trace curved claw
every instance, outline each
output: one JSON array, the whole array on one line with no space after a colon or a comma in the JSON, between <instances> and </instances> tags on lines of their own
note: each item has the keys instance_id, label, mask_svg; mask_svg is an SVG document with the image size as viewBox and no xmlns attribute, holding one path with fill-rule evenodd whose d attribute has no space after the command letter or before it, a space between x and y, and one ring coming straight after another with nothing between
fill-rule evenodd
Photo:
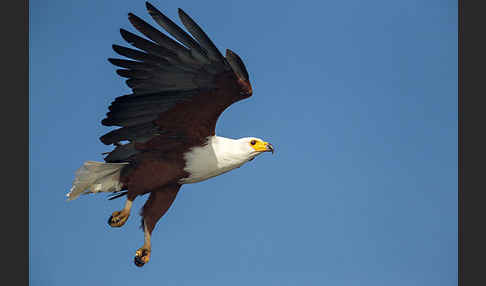
<instances>
[{"instance_id":1,"label":"curved claw","mask_svg":"<svg viewBox=\"0 0 486 286\"><path fill-rule=\"evenodd\" d=\"M148 263L150 258L150 250L149 250L145 248L141 248L137 250L134 258L134 262L136 266L141 267Z\"/></svg>"},{"instance_id":2,"label":"curved claw","mask_svg":"<svg viewBox=\"0 0 486 286\"><path fill-rule=\"evenodd\" d=\"M145 262L143 262L141 258L137 256L134 257L134 262L136 266L140 267L144 266Z\"/></svg>"},{"instance_id":3,"label":"curved claw","mask_svg":"<svg viewBox=\"0 0 486 286\"><path fill-rule=\"evenodd\" d=\"M126 222L129 216L129 212L128 215L126 212L120 211L116 211L109 217L108 222L108 224L112 227L119 227L123 226Z\"/></svg>"}]
</instances>

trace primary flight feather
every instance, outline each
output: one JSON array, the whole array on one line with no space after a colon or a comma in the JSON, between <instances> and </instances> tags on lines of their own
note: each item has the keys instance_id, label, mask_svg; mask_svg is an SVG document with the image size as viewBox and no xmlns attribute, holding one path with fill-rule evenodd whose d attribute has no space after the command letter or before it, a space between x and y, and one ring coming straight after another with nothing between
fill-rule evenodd
<instances>
[{"instance_id":1,"label":"primary flight feather","mask_svg":"<svg viewBox=\"0 0 486 286\"><path fill-rule=\"evenodd\" d=\"M109 111L102 121L103 125L120 127L104 135L99 139L106 145L114 144L115 148L104 157L105 162L87 161L76 173L72 188L67 195L69 201L83 194L103 192L113 192L112 199L126 195L125 208L113 213L108 222L111 227L121 227L129 217L133 200L140 195L151 193L141 212L145 241L143 246L136 251L134 261L137 266L142 266L148 262L151 254L151 234L157 222L170 207L182 185L202 181L237 168L264 152L275 150L272 145L257 138L249 137L234 139L216 136L215 131L216 122L221 113L233 103L251 96L252 90L247 70L239 56L228 49L224 57L205 33L183 10L179 9L179 17L190 35L164 15L152 5L146 2L148 12L155 22L174 38L174 40L132 13L128 15L129 21L146 39L121 28L121 37L135 48L113 45L113 51L128 59L107 59L118 68L117 74L127 79L126 83L133 93L116 98L109 107Z\"/></svg>"}]
</instances>

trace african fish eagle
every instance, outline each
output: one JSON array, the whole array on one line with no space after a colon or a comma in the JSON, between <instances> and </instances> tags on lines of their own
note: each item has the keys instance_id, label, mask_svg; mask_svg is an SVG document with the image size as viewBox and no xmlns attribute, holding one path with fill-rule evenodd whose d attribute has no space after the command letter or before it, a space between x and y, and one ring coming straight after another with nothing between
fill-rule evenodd
<instances>
[{"instance_id":1,"label":"african fish eagle","mask_svg":"<svg viewBox=\"0 0 486 286\"><path fill-rule=\"evenodd\" d=\"M127 195L123 210L113 212L108 221L111 227L123 227L129 216L133 201L138 195L150 194L141 211L144 245L136 251L134 261L137 266L142 266L148 262L151 254L151 234L157 222L168 210L182 185L199 182L235 169L265 152L274 150L272 145L260 139L251 137L232 139L215 135L215 125L222 112L233 103L251 96L252 91L247 70L237 54L227 49L225 58L200 27L182 10L178 10L179 18L192 37L153 6L146 1L146 7L153 20L170 34L174 40L132 13L127 14L132 25L148 39L136 35L120 28L121 37L137 49L113 45L113 50L120 55L130 59L108 59L112 64L122 68L115 71L121 76L127 78L126 83L133 93L118 97L111 103L106 118L101 121L103 125L121 127L100 137L103 144L116 146L101 162L86 161L76 173L72 188L67 195L69 201L83 194L103 192L113 193L111 199Z\"/></svg>"}]
</instances>

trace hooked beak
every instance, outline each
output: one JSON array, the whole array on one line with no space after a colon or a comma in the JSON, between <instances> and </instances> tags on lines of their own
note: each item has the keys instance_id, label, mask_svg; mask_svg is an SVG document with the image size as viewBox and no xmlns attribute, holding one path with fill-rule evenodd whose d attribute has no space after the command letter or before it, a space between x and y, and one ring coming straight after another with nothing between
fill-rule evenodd
<instances>
[{"instance_id":1,"label":"hooked beak","mask_svg":"<svg viewBox=\"0 0 486 286\"><path fill-rule=\"evenodd\" d=\"M273 145L267 142L261 141L257 141L259 142L254 142L256 143L250 146L256 151L260 153L266 152L270 152L274 153L274 149Z\"/></svg>"},{"instance_id":2,"label":"hooked beak","mask_svg":"<svg viewBox=\"0 0 486 286\"><path fill-rule=\"evenodd\" d=\"M267 152L272 152L273 155L274 152L274 148L272 144L268 143L266 145Z\"/></svg>"}]
</instances>

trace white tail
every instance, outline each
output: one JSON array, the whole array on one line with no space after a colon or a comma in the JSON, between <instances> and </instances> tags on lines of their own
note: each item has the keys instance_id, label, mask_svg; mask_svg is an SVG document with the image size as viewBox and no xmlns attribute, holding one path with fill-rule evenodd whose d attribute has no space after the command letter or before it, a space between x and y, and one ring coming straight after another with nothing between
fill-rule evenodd
<instances>
[{"instance_id":1,"label":"white tail","mask_svg":"<svg viewBox=\"0 0 486 286\"><path fill-rule=\"evenodd\" d=\"M69 192L66 196L68 197L67 201L73 200L83 194L103 192L116 192L121 190L122 185L119 180L121 169L129 163L107 163L91 161L87 161L76 171L75 178L73 185Z\"/></svg>"}]
</instances>

